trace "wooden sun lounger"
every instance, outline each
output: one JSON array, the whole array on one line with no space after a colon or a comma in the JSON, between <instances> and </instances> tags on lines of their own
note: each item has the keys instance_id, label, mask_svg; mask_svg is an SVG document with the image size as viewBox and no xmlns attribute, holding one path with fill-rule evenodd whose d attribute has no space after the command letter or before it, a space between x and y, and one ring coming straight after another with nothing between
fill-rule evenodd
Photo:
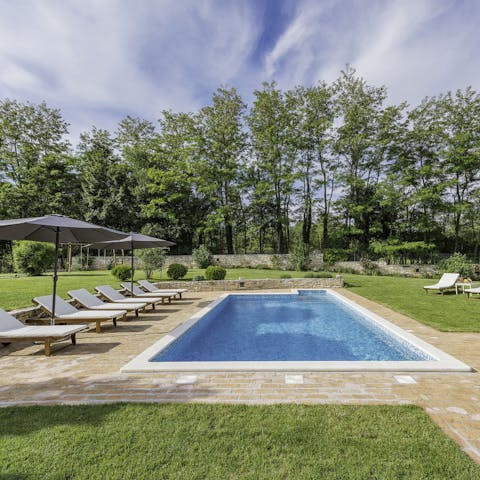
<instances>
[{"instance_id":1,"label":"wooden sun lounger","mask_svg":"<svg viewBox=\"0 0 480 480\"><path fill-rule=\"evenodd\" d=\"M127 297L109 285L103 285L95 287L95 290L103 297L114 303L135 303L142 302L152 306L153 311L155 309L155 305L159 300L154 298L148 297L141 298Z\"/></svg>"},{"instance_id":2,"label":"wooden sun lounger","mask_svg":"<svg viewBox=\"0 0 480 480\"><path fill-rule=\"evenodd\" d=\"M117 324L117 319L125 319L127 312L123 310L94 311L90 310L79 310L74 307L58 296L56 298L56 311L54 320L59 323L74 324L89 322L95 322L97 333L101 333L101 323L107 321L112 321L115 327ZM51 315L52 295L34 298L33 301L42 308L42 310Z\"/></svg>"},{"instance_id":3,"label":"wooden sun lounger","mask_svg":"<svg viewBox=\"0 0 480 480\"><path fill-rule=\"evenodd\" d=\"M157 287L153 284L147 280L139 280L138 283L146 292L154 294L159 293L167 294L170 293L174 294L174 297L178 296L181 300L182 294L188 291L187 289L162 289Z\"/></svg>"},{"instance_id":4,"label":"wooden sun lounger","mask_svg":"<svg viewBox=\"0 0 480 480\"><path fill-rule=\"evenodd\" d=\"M77 302L85 308L92 310L98 310L105 311L118 309L127 311L128 312L134 312L137 317L139 316L139 311L143 311L147 307L147 302L127 303L103 302L100 298L92 294L85 289L70 290L68 294Z\"/></svg>"},{"instance_id":5,"label":"wooden sun lounger","mask_svg":"<svg viewBox=\"0 0 480 480\"><path fill-rule=\"evenodd\" d=\"M51 344L58 341L64 340L69 338L72 344L76 345L76 333L88 328L87 325L66 326L62 325L48 326L29 326L25 325L17 319L5 311L0 308L0 343L7 345L14 342L35 342L39 341L44 342L44 347L45 355L48 356L51 354Z\"/></svg>"},{"instance_id":6,"label":"wooden sun lounger","mask_svg":"<svg viewBox=\"0 0 480 480\"><path fill-rule=\"evenodd\" d=\"M125 290L131 294L133 298L140 299L149 299L158 298L157 303L161 301L162 305L167 300L169 304L175 295L175 292L163 293L154 293L146 292L142 291L139 287L134 285L132 290L131 283L121 283L121 285Z\"/></svg>"}]
</instances>

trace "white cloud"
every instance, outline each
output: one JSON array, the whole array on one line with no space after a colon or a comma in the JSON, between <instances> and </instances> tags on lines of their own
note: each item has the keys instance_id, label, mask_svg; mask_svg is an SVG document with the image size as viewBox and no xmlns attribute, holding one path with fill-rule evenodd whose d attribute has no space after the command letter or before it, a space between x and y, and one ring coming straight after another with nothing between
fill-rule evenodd
<instances>
[{"instance_id":1,"label":"white cloud","mask_svg":"<svg viewBox=\"0 0 480 480\"><path fill-rule=\"evenodd\" d=\"M45 99L47 103L62 109L76 131L90 126L100 120L100 126L111 128L123 115L133 114L153 119L157 118L163 109L187 110L198 107L205 90L212 90L221 83L232 81L254 47L258 33L252 10L245 4L217 4L213 2L152 1L132 2L105 0L31 2L3 2L0 20L0 98L9 97L25 100L39 101Z\"/></svg>"},{"instance_id":2,"label":"white cloud","mask_svg":"<svg viewBox=\"0 0 480 480\"><path fill-rule=\"evenodd\" d=\"M49 105L60 108L71 125L72 137L93 125L113 129L118 121L128 113L155 120L163 109L189 111L205 104L213 90L223 83L237 86L246 99L251 99L253 89L260 87L262 81L276 79L284 89L299 84L307 85L319 80L333 81L348 62L371 84L387 85L393 102L405 100L415 103L424 96L472 84L475 89L480 89L480 57L476 51L480 38L477 22L480 6L476 1L433 0L297 0L277 6L292 15L269 51L259 52L263 61L258 61L259 41L265 29L274 31L256 0L229 2L221 0L144 0L137 2L125 0L26 0L15 2L0 0L0 98L7 97L37 102L45 99Z\"/></svg>"},{"instance_id":3,"label":"white cloud","mask_svg":"<svg viewBox=\"0 0 480 480\"><path fill-rule=\"evenodd\" d=\"M433 95L449 89L463 88L470 84L480 90L480 57L475 53L480 40L475 17L469 9L475 10L475 2L461 4L452 0L404 0L376 1L370 0L317 2L313 0L307 0L299 4L295 15L288 27L265 58L264 67L267 74L285 88L298 84L310 84L320 80L333 81L346 64L351 64L370 84L387 85L391 101L398 102L406 100L414 104L427 95Z\"/></svg>"}]
</instances>

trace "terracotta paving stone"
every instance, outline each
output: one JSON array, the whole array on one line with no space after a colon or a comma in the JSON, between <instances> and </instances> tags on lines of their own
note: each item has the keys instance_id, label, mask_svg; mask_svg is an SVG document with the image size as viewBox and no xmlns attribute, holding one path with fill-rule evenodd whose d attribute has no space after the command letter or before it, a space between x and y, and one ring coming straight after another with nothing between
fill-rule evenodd
<instances>
[{"instance_id":1,"label":"terracotta paving stone","mask_svg":"<svg viewBox=\"0 0 480 480\"><path fill-rule=\"evenodd\" d=\"M121 401L140 402L190 402L264 404L281 403L391 405L415 404L421 406L431 418L473 458L480 464L480 374L476 372L468 373L404 373L414 378L416 384L399 384L394 377L402 372L165 372L134 374L120 374L120 368L163 336L219 296L220 292L190 292L184 299L124 322L119 322L117 329L107 325L100 335L91 330L79 334L76 347L59 348L60 344L53 347L53 356L44 357L42 345L14 344L0 349L0 406L46 404L96 404ZM478 370L480 369L480 334L440 332L344 289L337 289L340 293ZM285 375L303 375L303 384L285 384ZM195 384L178 384L176 379L185 375L196 375Z\"/></svg>"}]
</instances>

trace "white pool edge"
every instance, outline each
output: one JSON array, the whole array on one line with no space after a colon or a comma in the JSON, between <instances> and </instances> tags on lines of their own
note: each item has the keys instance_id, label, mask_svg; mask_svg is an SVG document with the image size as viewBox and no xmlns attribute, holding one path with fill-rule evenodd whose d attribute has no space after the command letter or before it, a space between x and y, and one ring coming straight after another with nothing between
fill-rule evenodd
<instances>
[{"instance_id":1,"label":"white pool edge","mask_svg":"<svg viewBox=\"0 0 480 480\"><path fill-rule=\"evenodd\" d=\"M383 329L406 341L436 360L431 361L261 361L201 362L155 362L149 361L179 337L219 304L231 295L253 295L249 292L238 292L223 294L209 305L198 312L145 350L120 369L121 373L175 372L194 371L307 371L340 372L370 372L374 371L385 372L469 372L474 371L471 367L390 322L382 317L359 305L355 302L330 289L293 289L290 293L278 292L263 292L258 295L286 295L300 291L311 290L324 290L329 294L375 322Z\"/></svg>"}]
</instances>

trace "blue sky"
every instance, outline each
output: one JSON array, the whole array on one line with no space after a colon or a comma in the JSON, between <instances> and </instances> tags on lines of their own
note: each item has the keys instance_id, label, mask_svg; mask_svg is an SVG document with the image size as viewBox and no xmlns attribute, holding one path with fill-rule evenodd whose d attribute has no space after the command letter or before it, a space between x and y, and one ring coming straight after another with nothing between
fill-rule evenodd
<instances>
[{"instance_id":1,"label":"blue sky","mask_svg":"<svg viewBox=\"0 0 480 480\"><path fill-rule=\"evenodd\" d=\"M73 137L92 126L114 129L117 122L127 114L156 120L162 110L187 111L196 109L208 103L212 92L220 85L235 86L248 102L262 81L276 80L282 88L312 84L319 80L333 81L347 62L372 84L388 86L391 102L407 101L414 104L425 96L471 86L480 91L480 0L136 0L0 0L0 97L37 102L44 100L51 106L60 108L68 122Z\"/></svg>"}]
</instances>

